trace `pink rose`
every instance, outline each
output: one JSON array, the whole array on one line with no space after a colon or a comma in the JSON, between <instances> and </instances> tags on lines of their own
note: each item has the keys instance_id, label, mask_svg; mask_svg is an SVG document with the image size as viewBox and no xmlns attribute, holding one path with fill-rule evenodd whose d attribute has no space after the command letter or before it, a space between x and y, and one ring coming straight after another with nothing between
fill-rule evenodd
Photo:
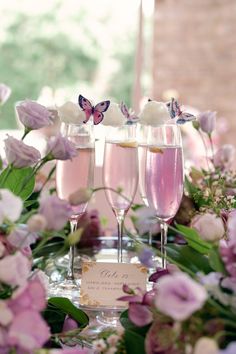
<instances>
[{"instance_id":1,"label":"pink rose","mask_svg":"<svg viewBox=\"0 0 236 354\"><path fill-rule=\"evenodd\" d=\"M158 285L158 289L157 294L154 300L156 306L159 311L169 316L177 321L181 321L185 320L190 316L196 311L202 308L207 298L207 292L204 287L199 284L191 278L186 274L181 272L177 272L172 274L164 276L159 279Z\"/></svg>"},{"instance_id":2,"label":"pink rose","mask_svg":"<svg viewBox=\"0 0 236 354\"><path fill-rule=\"evenodd\" d=\"M23 285L26 281L29 275L30 269L30 264L29 260L18 251L14 254L13 255L9 255L0 260L0 281L1 281L6 284L14 286L21 285Z\"/></svg>"},{"instance_id":3,"label":"pink rose","mask_svg":"<svg viewBox=\"0 0 236 354\"><path fill-rule=\"evenodd\" d=\"M30 130L42 128L43 127L52 124L51 115L51 114L45 107L38 103L34 101L29 100L25 100L16 106L16 109L19 119L24 126Z\"/></svg>"},{"instance_id":4,"label":"pink rose","mask_svg":"<svg viewBox=\"0 0 236 354\"><path fill-rule=\"evenodd\" d=\"M42 214L45 218L47 222L47 229L50 230L61 230L66 223L72 215L72 210L68 203L65 201L60 199L56 196L54 195L50 195L52 196L47 196L42 198L40 204L39 213Z\"/></svg>"},{"instance_id":5,"label":"pink rose","mask_svg":"<svg viewBox=\"0 0 236 354\"><path fill-rule=\"evenodd\" d=\"M19 348L30 352L35 349L41 348L44 343L50 338L50 332L49 328L38 312L30 310L26 310L16 315L9 329L8 337L8 341L10 345L19 347Z\"/></svg>"},{"instance_id":6,"label":"pink rose","mask_svg":"<svg viewBox=\"0 0 236 354\"><path fill-rule=\"evenodd\" d=\"M4 104L8 99L11 93L11 88L6 85L2 83L0 85L0 105Z\"/></svg>"},{"instance_id":7,"label":"pink rose","mask_svg":"<svg viewBox=\"0 0 236 354\"><path fill-rule=\"evenodd\" d=\"M47 153L51 159L64 160L70 159L78 155L77 154L77 153L74 143L70 142L68 138L64 137L60 134L56 135L58 136L51 137L49 141L48 140Z\"/></svg>"},{"instance_id":8,"label":"pink rose","mask_svg":"<svg viewBox=\"0 0 236 354\"><path fill-rule=\"evenodd\" d=\"M41 157L41 156L38 150L33 147L27 145L22 141L15 139L14 137L8 136L8 137L5 141L5 147L6 157L9 164L13 164L15 168L16 167L19 168L26 167L30 166L36 163Z\"/></svg>"},{"instance_id":9,"label":"pink rose","mask_svg":"<svg viewBox=\"0 0 236 354\"><path fill-rule=\"evenodd\" d=\"M199 233L199 235L203 240L213 242L218 241L224 236L225 232L224 226L223 222L221 218L214 214L207 213L205 214L197 215L192 219L191 226L192 227Z\"/></svg>"},{"instance_id":10,"label":"pink rose","mask_svg":"<svg viewBox=\"0 0 236 354\"><path fill-rule=\"evenodd\" d=\"M23 311L28 310L41 311L45 308L46 304L46 292L44 287L36 278L35 280L31 280L23 286L19 287L13 294L11 298L9 300L9 306L15 315Z\"/></svg>"}]
</instances>

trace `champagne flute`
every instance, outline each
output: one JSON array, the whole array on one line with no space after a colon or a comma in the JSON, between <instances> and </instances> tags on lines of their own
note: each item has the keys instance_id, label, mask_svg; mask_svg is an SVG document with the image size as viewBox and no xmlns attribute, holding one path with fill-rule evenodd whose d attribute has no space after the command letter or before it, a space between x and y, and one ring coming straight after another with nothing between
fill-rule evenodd
<instances>
[{"instance_id":1,"label":"champagne flute","mask_svg":"<svg viewBox=\"0 0 236 354\"><path fill-rule=\"evenodd\" d=\"M70 160L62 161L57 161L56 174L56 179L57 193L60 198L69 201L69 196L81 188L93 188L94 162L94 144L93 125L89 122L86 124L67 124L63 123L61 128L62 134L75 144L77 151L77 156ZM71 292L75 290L77 291L77 298L78 296L78 287L75 281L74 268L75 246L71 246L69 252L69 261L67 273L65 280L60 286L67 291ZM88 203L81 204L72 206L73 214L69 220L70 224L71 232L74 232L77 228L78 221L80 217L85 211Z\"/></svg>"},{"instance_id":2,"label":"champagne flute","mask_svg":"<svg viewBox=\"0 0 236 354\"><path fill-rule=\"evenodd\" d=\"M137 189L138 181L138 158L136 138L136 125L126 125L119 128L111 128L110 133L106 138L104 155L103 178L106 197L114 213L117 220L118 232L118 247L117 258L118 262L123 262L122 251L123 228L125 217L134 198Z\"/></svg>"},{"instance_id":3,"label":"champagne flute","mask_svg":"<svg viewBox=\"0 0 236 354\"><path fill-rule=\"evenodd\" d=\"M141 198L143 202L146 207L150 207L149 206L146 194L145 181L145 170L146 166L147 146L149 126L145 125L139 125L138 138L138 155L139 175L139 190ZM150 228L148 236L148 243L151 247L152 245L152 229Z\"/></svg>"},{"instance_id":4,"label":"champagne flute","mask_svg":"<svg viewBox=\"0 0 236 354\"><path fill-rule=\"evenodd\" d=\"M168 221L174 217L179 207L182 198L183 190L183 156L181 135L179 127L174 124L168 124L155 127L149 127L148 144L146 160L145 179L145 186L147 198L149 205L155 209L157 218L160 224L161 230L161 245L162 267L166 269L166 253L165 246L167 242Z\"/></svg>"}]
</instances>

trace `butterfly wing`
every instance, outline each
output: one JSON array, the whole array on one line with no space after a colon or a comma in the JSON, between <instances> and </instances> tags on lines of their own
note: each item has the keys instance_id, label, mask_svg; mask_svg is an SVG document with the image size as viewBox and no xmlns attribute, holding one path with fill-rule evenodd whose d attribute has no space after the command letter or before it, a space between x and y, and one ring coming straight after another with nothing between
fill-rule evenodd
<instances>
[{"instance_id":1,"label":"butterfly wing","mask_svg":"<svg viewBox=\"0 0 236 354\"><path fill-rule=\"evenodd\" d=\"M169 111L170 116L172 119L176 117L176 116L180 116L182 112L181 112L179 103L174 98L173 97L170 102L167 103L167 107Z\"/></svg>"},{"instance_id":2,"label":"butterfly wing","mask_svg":"<svg viewBox=\"0 0 236 354\"><path fill-rule=\"evenodd\" d=\"M176 120L177 124L183 124L187 122L195 120L196 118L195 116L189 113L182 112L178 117L177 122Z\"/></svg>"},{"instance_id":3,"label":"butterfly wing","mask_svg":"<svg viewBox=\"0 0 236 354\"><path fill-rule=\"evenodd\" d=\"M78 101L79 105L85 113L86 115L86 120L83 122L86 123L88 121L93 111L93 107L90 101L81 95L79 95Z\"/></svg>"},{"instance_id":4,"label":"butterfly wing","mask_svg":"<svg viewBox=\"0 0 236 354\"><path fill-rule=\"evenodd\" d=\"M108 99L107 101L103 101L97 104L94 108L93 114L94 122L95 125L99 124L103 119L104 117L103 113L108 109L110 105L110 101Z\"/></svg>"},{"instance_id":5,"label":"butterfly wing","mask_svg":"<svg viewBox=\"0 0 236 354\"><path fill-rule=\"evenodd\" d=\"M130 114L128 108L124 102L121 102L120 107L122 113L128 120L130 116Z\"/></svg>"}]
</instances>

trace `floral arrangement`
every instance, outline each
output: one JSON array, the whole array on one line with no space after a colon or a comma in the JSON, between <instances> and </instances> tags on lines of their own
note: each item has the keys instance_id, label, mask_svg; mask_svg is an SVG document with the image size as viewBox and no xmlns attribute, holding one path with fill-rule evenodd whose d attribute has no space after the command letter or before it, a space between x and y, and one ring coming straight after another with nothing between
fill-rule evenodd
<instances>
[{"instance_id":1,"label":"floral arrangement","mask_svg":"<svg viewBox=\"0 0 236 354\"><path fill-rule=\"evenodd\" d=\"M59 254L70 245L78 241L81 231L66 236L63 229L72 213L72 207L65 201L61 200L55 195L45 195L41 197L40 192L34 193L35 177L46 162L53 160L63 160L70 159L76 155L75 146L66 138L59 134L49 139L45 156L41 157L40 152L35 148L25 144L24 139L31 131L51 124L53 119L51 112L41 105L33 101L27 100L20 103L17 107L18 116L25 128L21 141L9 135L5 141L5 147L7 166L1 171L0 178L0 353L27 353L40 352L40 348L59 348L61 342L66 337L64 333L71 329L69 322L73 321L80 329L87 325L88 321L87 315L78 309L66 298L52 298L46 301L47 295L48 281L46 275L34 266L34 258L38 257L44 245L55 237L62 239L62 248L58 250ZM85 353L86 350L70 349L58 349L43 351L43 353ZM2 104L6 101L10 94L10 89L4 85L0 85L0 100ZM48 177L49 180L52 170Z\"/></svg>"},{"instance_id":2,"label":"floral arrangement","mask_svg":"<svg viewBox=\"0 0 236 354\"><path fill-rule=\"evenodd\" d=\"M193 123L211 154L207 154L207 169L192 169L186 178L186 194L176 220L179 223L169 227L171 232L182 236L183 244L168 244L167 249L167 257L169 264L167 269L158 269L149 277L154 287L146 292L123 285L124 296L119 300L129 302L128 310L121 314L120 322L123 328L119 330L109 329L100 334L93 344L94 351L102 353L163 354L234 354L236 349L236 252L235 225L236 221L235 188L235 175L230 168L234 152L232 147L224 146L215 153L213 149L212 134L215 124L215 113L209 112L203 114ZM21 141L9 136L5 141L7 165L0 173L0 353L83 354L87 353L87 349L69 348L60 349L63 344L73 345L84 340L80 333L89 322L87 315L76 307L66 298L51 298L47 300L47 277L35 266L34 259L39 256L44 246L55 237L60 238L62 242L57 254L61 254L65 248L78 242L82 233L82 228L71 234L65 233L66 222L72 214L70 205L53 194L41 196L41 189L35 193L35 176L48 161L56 159L66 160L75 156L75 147L69 140L59 134L49 139L45 156L41 157L38 150L25 144L24 139L33 130L49 125L53 122L53 116L44 106L26 99L17 108L19 118L25 128ZM156 124L167 122L170 118L166 104L149 101L141 114L142 124ZM97 120L101 118L100 113L105 112L103 119L105 125L111 115L111 125L116 125L120 117L129 124L137 118L122 105L123 114L117 105L111 104L108 110L97 113ZM75 121L84 122L98 105L89 107L90 111L86 113L70 102L61 107L61 116L66 123L71 116ZM146 246L137 239L140 260L148 267L153 267L152 255L159 255L159 251ZM174 120L180 122L193 120L192 116L182 111L176 101L172 100L168 107ZM91 192L79 191L72 196L70 203L78 203L89 197ZM84 217L84 224L91 222L90 234L94 229L93 219L97 229L97 214L93 213ZM0 84L0 103L5 103L10 93L10 89ZM153 111L159 122L153 120ZM51 179L52 170L46 179Z\"/></svg>"},{"instance_id":3,"label":"floral arrangement","mask_svg":"<svg viewBox=\"0 0 236 354\"><path fill-rule=\"evenodd\" d=\"M124 353L121 348L125 347L127 352L152 354L156 353L169 354L232 354L236 352L236 244L235 233L236 225L235 172L230 169L235 153L233 146L227 145L222 146L215 153L212 137L216 122L216 112L204 112L192 123L203 141L206 150L207 168L198 169L192 167L185 179L185 193L181 207L175 219L169 227L170 234L177 234L177 242L181 236L181 243L167 244L167 257L169 264L166 269L157 269L149 278L153 285L151 290L143 292L139 289L131 289L127 285L123 286L124 295L120 300L129 302L129 309L121 315L120 321L125 330L123 335L113 347L113 353ZM145 227L150 227L154 214L145 208L137 208L135 223L137 229L143 233L149 230ZM146 246L138 240L137 245L140 261L148 267L154 268L153 256L161 254L158 250ZM101 335L99 341L95 341L95 348L102 353L111 353L109 337ZM156 108L152 101L150 109ZM129 346L132 338L132 352Z\"/></svg>"}]
</instances>

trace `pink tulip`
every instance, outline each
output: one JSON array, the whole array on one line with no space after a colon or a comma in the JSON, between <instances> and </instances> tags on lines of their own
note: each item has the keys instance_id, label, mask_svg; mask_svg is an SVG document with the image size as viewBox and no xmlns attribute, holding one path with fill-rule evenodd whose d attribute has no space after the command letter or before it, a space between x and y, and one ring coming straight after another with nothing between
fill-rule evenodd
<instances>
[{"instance_id":1,"label":"pink tulip","mask_svg":"<svg viewBox=\"0 0 236 354\"><path fill-rule=\"evenodd\" d=\"M38 103L34 101L29 100L25 100L20 103L16 106L16 109L19 119L24 126L28 129L33 130L41 128L48 125L52 124L51 115L51 114L45 107Z\"/></svg>"},{"instance_id":2,"label":"pink tulip","mask_svg":"<svg viewBox=\"0 0 236 354\"><path fill-rule=\"evenodd\" d=\"M53 137L52 136L48 142L47 150L47 154L51 159L64 160L70 159L78 155L74 144L65 137L64 137L60 134L56 135L58 136Z\"/></svg>"},{"instance_id":3,"label":"pink tulip","mask_svg":"<svg viewBox=\"0 0 236 354\"><path fill-rule=\"evenodd\" d=\"M21 168L30 166L36 163L41 157L39 151L33 147L26 145L23 141L15 139L14 137L8 136L8 137L5 141L5 147L6 157L9 164L13 164L14 167Z\"/></svg>"}]
</instances>

